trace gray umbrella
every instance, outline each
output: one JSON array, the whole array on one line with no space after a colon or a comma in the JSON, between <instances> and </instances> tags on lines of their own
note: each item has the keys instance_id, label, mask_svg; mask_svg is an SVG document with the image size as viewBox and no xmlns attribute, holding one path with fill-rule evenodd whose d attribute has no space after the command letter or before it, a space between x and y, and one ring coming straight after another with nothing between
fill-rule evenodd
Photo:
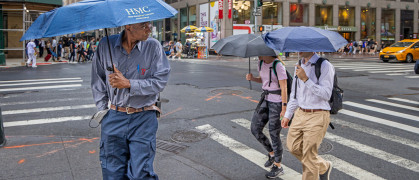
<instances>
[{"instance_id":1,"label":"gray umbrella","mask_svg":"<svg viewBox=\"0 0 419 180\"><path fill-rule=\"evenodd\" d=\"M250 57L259 56L275 56L277 55L274 50L268 47L265 43L260 35L250 34L242 34L238 35L234 35L220 40L215 43L212 47L217 53L223 55L236 56L245 58L248 57L249 59L249 74L250 72ZM252 89L251 83L249 80L250 89Z\"/></svg>"}]
</instances>

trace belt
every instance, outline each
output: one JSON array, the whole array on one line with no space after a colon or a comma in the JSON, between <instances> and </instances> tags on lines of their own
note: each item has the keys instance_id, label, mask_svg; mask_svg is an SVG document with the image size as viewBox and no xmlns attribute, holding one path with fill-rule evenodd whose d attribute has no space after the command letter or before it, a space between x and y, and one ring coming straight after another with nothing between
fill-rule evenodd
<instances>
[{"instance_id":1,"label":"belt","mask_svg":"<svg viewBox=\"0 0 419 180\"><path fill-rule=\"evenodd\" d=\"M304 112L316 112L321 111L325 111L327 110L319 109L307 109L299 108Z\"/></svg>"},{"instance_id":2,"label":"belt","mask_svg":"<svg viewBox=\"0 0 419 180\"><path fill-rule=\"evenodd\" d=\"M148 106L140 108L124 107L118 107L117 111L122 112L126 112L128 114L138 113L140 112L153 110L157 111L161 113L161 111L157 106L153 105L149 106ZM111 103L110 109L115 110L116 110L116 106L112 104Z\"/></svg>"}]
</instances>

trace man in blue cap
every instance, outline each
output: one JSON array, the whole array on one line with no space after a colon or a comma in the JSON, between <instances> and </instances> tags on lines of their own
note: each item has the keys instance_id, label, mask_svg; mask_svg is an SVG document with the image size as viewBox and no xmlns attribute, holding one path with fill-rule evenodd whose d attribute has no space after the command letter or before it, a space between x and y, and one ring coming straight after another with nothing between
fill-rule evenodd
<instances>
[{"instance_id":1,"label":"man in blue cap","mask_svg":"<svg viewBox=\"0 0 419 180\"><path fill-rule=\"evenodd\" d=\"M170 70L169 64L162 47L157 40L149 37L152 27L149 22L125 25L125 29L121 34L110 36L108 42L106 37L100 41L93 59L92 70L92 88L93 94L98 110L110 109L102 121L100 147L100 158L102 169L103 179L158 179L158 177L154 172L153 168L156 146L156 133L158 125L156 113L159 109L154 105L157 100L159 92L162 92L167 83ZM114 64L114 72L110 71L112 66L110 59L110 55L112 55ZM110 49L108 46L109 41Z\"/></svg>"}]
</instances>

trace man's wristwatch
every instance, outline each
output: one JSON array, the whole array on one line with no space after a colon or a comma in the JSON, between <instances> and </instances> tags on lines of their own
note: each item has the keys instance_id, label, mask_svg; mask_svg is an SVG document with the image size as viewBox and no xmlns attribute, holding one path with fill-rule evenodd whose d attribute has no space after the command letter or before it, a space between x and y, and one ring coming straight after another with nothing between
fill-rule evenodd
<instances>
[{"instance_id":1,"label":"man's wristwatch","mask_svg":"<svg viewBox=\"0 0 419 180\"><path fill-rule=\"evenodd\" d=\"M282 106L287 106L287 103L282 103Z\"/></svg>"}]
</instances>

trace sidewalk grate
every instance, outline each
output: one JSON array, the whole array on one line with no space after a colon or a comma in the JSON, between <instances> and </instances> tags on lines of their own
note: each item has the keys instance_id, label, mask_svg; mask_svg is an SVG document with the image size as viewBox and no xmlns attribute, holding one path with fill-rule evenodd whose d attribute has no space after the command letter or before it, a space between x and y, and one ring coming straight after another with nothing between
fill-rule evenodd
<instances>
[{"instance_id":1,"label":"sidewalk grate","mask_svg":"<svg viewBox=\"0 0 419 180\"><path fill-rule=\"evenodd\" d=\"M177 154L188 147L188 146L177 144L162 140L157 139L156 147L159 149L160 149Z\"/></svg>"}]
</instances>

